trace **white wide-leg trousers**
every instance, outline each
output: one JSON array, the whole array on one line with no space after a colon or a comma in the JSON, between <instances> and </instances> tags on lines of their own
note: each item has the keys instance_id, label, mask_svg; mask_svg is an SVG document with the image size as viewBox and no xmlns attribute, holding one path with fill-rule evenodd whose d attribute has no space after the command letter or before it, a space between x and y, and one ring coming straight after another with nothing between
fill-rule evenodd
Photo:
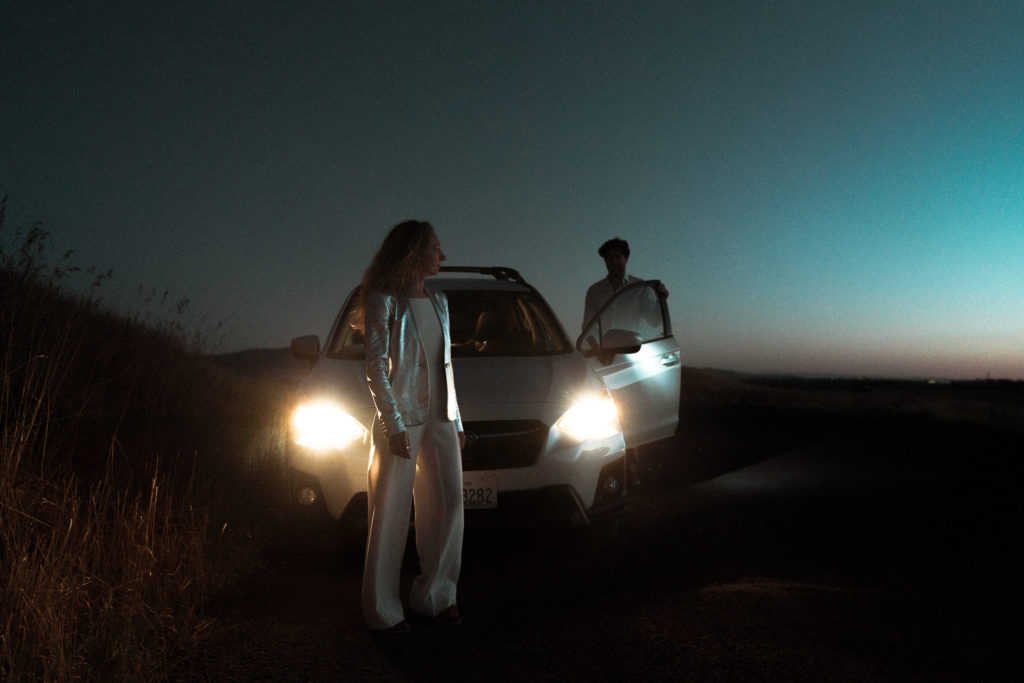
<instances>
[{"instance_id":1,"label":"white wide-leg trousers","mask_svg":"<svg viewBox=\"0 0 1024 683\"><path fill-rule=\"evenodd\" d=\"M367 626L372 629L390 628L405 619L399 592L402 561L407 540L412 499L415 500L415 538L421 573L413 581L409 596L410 610L432 617L456 602L456 587L460 571L464 524L461 460L456 424L429 417L426 424L408 428L412 457L408 460L392 454L385 438L375 438L368 475L369 526L362 586L362 610Z\"/></svg>"}]
</instances>

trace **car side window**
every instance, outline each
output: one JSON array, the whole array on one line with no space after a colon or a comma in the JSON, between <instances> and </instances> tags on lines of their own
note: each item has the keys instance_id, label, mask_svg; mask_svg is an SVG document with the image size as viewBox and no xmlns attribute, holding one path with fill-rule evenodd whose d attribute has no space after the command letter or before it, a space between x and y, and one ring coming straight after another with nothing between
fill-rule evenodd
<instances>
[{"instance_id":1,"label":"car side window","mask_svg":"<svg viewBox=\"0 0 1024 683\"><path fill-rule=\"evenodd\" d=\"M328 350L328 355L348 359L365 359L365 345L362 331L357 325L356 307L350 302L345 314L340 322L332 340L332 344Z\"/></svg>"}]
</instances>

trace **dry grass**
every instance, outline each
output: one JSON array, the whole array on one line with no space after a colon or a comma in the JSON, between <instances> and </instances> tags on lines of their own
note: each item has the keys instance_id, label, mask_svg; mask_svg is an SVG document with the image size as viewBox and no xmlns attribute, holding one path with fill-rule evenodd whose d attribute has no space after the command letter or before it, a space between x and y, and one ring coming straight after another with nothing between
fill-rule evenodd
<instances>
[{"instance_id":1,"label":"dry grass","mask_svg":"<svg viewBox=\"0 0 1024 683\"><path fill-rule=\"evenodd\" d=\"M0 254L0 491L0 680L160 680L212 626L206 612L210 598L249 560L251 532L241 520L252 518L261 501L251 494L231 496L227 490L252 491L253 483L274 475L279 462L280 389L230 375L205 360L176 321L154 324L111 313L100 306L96 294L71 294L60 287L72 269L64 259L47 266L49 235L37 225L15 237L13 246ZM110 273L95 278L98 286Z\"/></svg>"}]
</instances>

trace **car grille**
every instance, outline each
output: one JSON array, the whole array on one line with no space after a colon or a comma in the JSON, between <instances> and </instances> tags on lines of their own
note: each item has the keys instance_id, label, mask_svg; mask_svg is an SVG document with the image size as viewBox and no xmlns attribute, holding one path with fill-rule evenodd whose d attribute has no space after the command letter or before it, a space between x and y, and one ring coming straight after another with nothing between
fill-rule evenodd
<instances>
[{"instance_id":1,"label":"car grille","mask_svg":"<svg viewBox=\"0 0 1024 683\"><path fill-rule=\"evenodd\" d=\"M537 460L547 438L548 428L543 422L532 420L519 420L515 421L496 421L470 422L463 425L466 436L466 445L462 453L463 470L484 470L527 467L533 465Z\"/></svg>"}]
</instances>

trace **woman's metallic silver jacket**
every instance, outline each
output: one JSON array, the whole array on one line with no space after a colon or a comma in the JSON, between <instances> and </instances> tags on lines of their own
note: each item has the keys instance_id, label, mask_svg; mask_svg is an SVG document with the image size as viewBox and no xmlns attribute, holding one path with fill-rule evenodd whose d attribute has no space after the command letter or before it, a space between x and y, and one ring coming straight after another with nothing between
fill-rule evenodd
<instances>
[{"instance_id":1,"label":"woman's metallic silver jacket","mask_svg":"<svg viewBox=\"0 0 1024 683\"><path fill-rule=\"evenodd\" d=\"M426 357L407 297L390 295L370 290L365 295L365 332L367 380L385 435L391 435L425 422L429 405L429 389ZM446 382L446 416L449 421L454 421L459 432L463 431L456 398L451 360L449 315L447 297L441 292L433 292L430 297L441 324L443 333L444 367Z\"/></svg>"}]
</instances>

